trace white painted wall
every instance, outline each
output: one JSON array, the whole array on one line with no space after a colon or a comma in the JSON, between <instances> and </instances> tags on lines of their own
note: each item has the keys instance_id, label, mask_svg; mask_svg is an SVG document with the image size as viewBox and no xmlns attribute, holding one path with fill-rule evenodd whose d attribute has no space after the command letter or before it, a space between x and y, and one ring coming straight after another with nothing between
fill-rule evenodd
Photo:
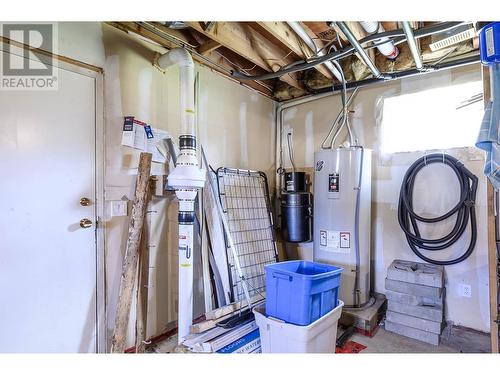
<instances>
[{"instance_id":1,"label":"white painted wall","mask_svg":"<svg viewBox=\"0 0 500 375\"><path fill-rule=\"evenodd\" d=\"M415 152L394 154L390 157L382 157L379 151L383 98L434 87L438 87L480 79L479 65L428 75L361 89L354 101L354 113L352 122L362 144L366 147L374 149L372 168L373 183L372 188L372 269L373 287L376 292L385 293L384 283L387 267L394 259L419 260L411 251L397 221L397 209L399 192L402 179L406 170L422 153ZM446 267L446 319L460 325L483 331L489 331L489 296L488 292L486 180L482 172L484 157L482 153L472 148L446 151L463 161L470 170L479 177L479 188L477 194L476 208L478 227L478 239L473 255L463 263ZM284 114L284 126L293 128L295 160L297 167L313 167L313 150L318 150L332 122L340 109L340 96L334 96L288 109ZM416 188L430 211L434 209L444 212L457 200L457 191L453 190L448 196L437 199L432 192L441 188L456 188L454 174L441 166L437 166L425 171ZM456 255L468 245L468 236L464 238L438 258ZM312 258L312 244L304 244L298 249L299 257ZM472 298L460 297L459 287L461 283L472 285ZM432 228L436 236L449 230L449 222ZM435 184L427 187L421 182L427 177ZM288 164L288 155L285 147L284 159ZM416 112L426 108L415 108ZM479 129L479 124L471 124Z\"/></svg>"},{"instance_id":2,"label":"white painted wall","mask_svg":"<svg viewBox=\"0 0 500 375\"><path fill-rule=\"evenodd\" d=\"M123 196L132 197L139 152L120 145L123 120L123 116L133 115L155 127L167 130L177 139L179 128L179 77L177 67L169 68L165 73L152 66L155 51L164 51L157 47L130 37L120 31L106 25L102 28L105 51L106 152L106 200L119 199ZM274 167L274 129L272 119L273 101L266 98L213 72L207 68L197 65L196 69L200 75L199 138L205 149L209 163L215 168L225 166L261 170L267 173L273 187ZM151 254L150 269L151 279L149 293L150 312L148 324L148 335L162 333L170 322L176 320L177 302L177 204L174 198L154 198L149 217ZM121 267L127 234L128 217L112 218L107 223L107 239L108 329L111 336L114 321ZM195 282L195 315L200 315L204 312L202 280L198 278ZM164 173L160 165L156 165L152 173ZM134 333L132 323L129 327L129 345Z\"/></svg>"},{"instance_id":3,"label":"white painted wall","mask_svg":"<svg viewBox=\"0 0 500 375\"><path fill-rule=\"evenodd\" d=\"M105 132L106 160L105 193L106 201L133 198L139 152L120 145L123 119L127 115L133 115L155 127L168 131L177 138L179 126L179 78L177 69L173 67L164 72L159 71L152 63L156 52L166 52L161 47L135 38L102 23L78 23L59 23L59 54L104 68L105 96ZM200 75L199 138L213 167L224 166L261 170L268 174L270 187L274 186L274 146L273 101L223 77L207 68L195 65ZM154 198L147 218L150 236L150 269L148 335L160 334L176 319L177 303L177 204L175 198ZM107 317L108 339L111 339L128 226L128 217L116 217L106 220L106 253ZM203 314L202 284L199 278L195 283L195 313ZM128 346L133 344L135 314L133 301L128 337ZM166 169L161 165L154 163L152 174L162 174Z\"/></svg>"},{"instance_id":4,"label":"white painted wall","mask_svg":"<svg viewBox=\"0 0 500 375\"><path fill-rule=\"evenodd\" d=\"M105 74L106 146L106 200L132 198L138 152L119 146L123 115L134 115L177 136L179 114L178 107L178 74L174 67L164 74L152 66L154 51L159 48L145 42L140 42L115 29L100 23L59 23L59 54L103 67ZM222 77L206 68L198 66L201 80L200 101L200 140L205 145L209 161L216 167L221 165L262 170L268 174L270 186L274 186L274 131L272 121L272 101ZM465 68L453 71L429 75L423 79L409 79L380 86L362 89L355 102L354 126L364 144L375 149L373 168L373 254L376 291L384 292L383 282L387 265L395 258L419 260L410 253L397 223L395 213L395 202L404 170L419 154L405 154L389 160L383 160L377 155L380 114L377 104L385 96L477 77L478 69ZM488 281L486 247L486 227L485 180L482 176L482 161L465 160L467 166L481 178L477 204L479 237L474 255L464 264L447 268L447 319L472 328L488 331ZM153 207L155 213L149 216L152 250L151 260L150 309L148 333L152 335L161 332L176 316L176 202L162 198L154 200ZM284 124L294 128L296 166L312 166L313 151L317 149L329 126L340 108L340 101L337 96L286 110ZM107 295L108 331L111 335L114 320L120 274L128 223L127 217L110 219L106 224ZM472 285L473 295L471 299L459 298L456 293L457 285L463 282ZM131 325L129 338L131 344L133 331ZM305 246L303 256L310 250ZM198 298L197 310L201 305ZM474 158L479 154L472 152Z\"/></svg>"}]
</instances>

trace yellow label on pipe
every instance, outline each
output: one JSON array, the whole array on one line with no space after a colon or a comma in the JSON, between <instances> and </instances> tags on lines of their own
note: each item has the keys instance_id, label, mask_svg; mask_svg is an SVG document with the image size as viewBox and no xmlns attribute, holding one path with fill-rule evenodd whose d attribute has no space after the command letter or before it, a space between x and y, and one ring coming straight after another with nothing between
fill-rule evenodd
<instances>
[{"instance_id":1,"label":"yellow label on pipe","mask_svg":"<svg viewBox=\"0 0 500 375\"><path fill-rule=\"evenodd\" d=\"M196 112L194 110L190 109L186 109L185 112L194 114Z\"/></svg>"}]
</instances>

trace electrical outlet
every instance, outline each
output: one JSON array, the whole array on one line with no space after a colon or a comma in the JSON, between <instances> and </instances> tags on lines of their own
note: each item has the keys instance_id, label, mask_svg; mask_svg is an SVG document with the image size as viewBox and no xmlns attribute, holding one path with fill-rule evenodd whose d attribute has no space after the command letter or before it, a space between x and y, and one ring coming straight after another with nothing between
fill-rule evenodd
<instances>
[{"instance_id":1,"label":"electrical outlet","mask_svg":"<svg viewBox=\"0 0 500 375\"><path fill-rule=\"evenodd\" d=\"M462 297L471 298L472 294L472 290L471 285L465 284L461 284L459 285L460 289L460 294Z\"/></svg>"}]
</instances>

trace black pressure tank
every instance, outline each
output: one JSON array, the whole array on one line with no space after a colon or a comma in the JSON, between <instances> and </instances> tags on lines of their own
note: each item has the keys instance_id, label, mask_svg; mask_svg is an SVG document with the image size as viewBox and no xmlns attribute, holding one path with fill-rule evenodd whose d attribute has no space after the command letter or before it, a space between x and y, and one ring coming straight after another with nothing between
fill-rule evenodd
<instances>
[{"instance_id":1,"label":"black pressure tank","mask_svg":"<svg viewBox=\"0 0 500 375\"><path fill-rule=\"evenodd\" d=\"M289 172L285 174L285 189L282 193L281 198L281 217L283 234L285 241L294 243L311 241L312 233L312 199L311 195L307 190L306 179L305 172Z\"/></svg>"}]
</instances>

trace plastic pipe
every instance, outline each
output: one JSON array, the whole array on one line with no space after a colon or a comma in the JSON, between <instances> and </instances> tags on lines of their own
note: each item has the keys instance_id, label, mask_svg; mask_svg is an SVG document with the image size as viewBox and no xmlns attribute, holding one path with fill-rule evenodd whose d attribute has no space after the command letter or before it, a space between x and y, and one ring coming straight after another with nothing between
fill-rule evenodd
<instances>
[{"instance_id":1,"label":"plastic pipe","mask_svg":"<svg viewBox=\"0 0 500 375\"><path fill-rule=\"evenodd\" d=\"M190 135L195 136L195 116L194 93L194 62L189 52L181 48L175 48L162 55L158 60L158 64L160 68L165 69L171 66L177 65L179 67L180 81L181 130L181 135Z\"/></svg>"},{"instance_id":2,"label":"plastic pipe","mask_svg":"<svg viewBox=\"0 0 500 375\"><path fill-rule=\"evenodd\" d=\"M185 50L181 48L176 48L169 51L158 59L158 64L162 70L175 65L179 66L180 78L180 104L181 118L179 142L180 152L174 169L168 176L168 184L175 189L179 204L178 220L179 224L179 235L178 304L178 341L180 345L189 333L193 318L193 265L195 212L194 205L198 190L204 186L205 180L205 171L199 168L197 154L194 95L194 65L191 55Z\"/></svg>"},{"instance_id":3,"label":"plastic pipe","mask_svg":"<svg viewBox=\"0 0 500 375\"><path fill-rule=\"evenodd\" d=\"M286 22L293 30L306 44L310 50L318 56L324 56L324 51L318 51L318 48L311 37L307 33L304 29L299 22ZM324 63L328 70L342 83L342 75L334 65L329 61Z\"/></svg>"},{"instance_id":4,"label":"plastic pipe","mask_svg":"<svg viewBox=\"0 0 500 375\"><path fill-rule=\"evenodd\" d=\"M376 47L381 53L390 59L395 59L399 55L399 51L392 41L387 38L382 38L377 42L382 42L387 40L387 43L384 43ZM360 21L359 23L367 33L372 34L378 32L384 32L385 30L382 25L378 22L364 21Z\"/></svg>"},{"instance_id":5,"label":"plastic pipe","mask_svg":"<svg viewBox=\"0 0 500 375\"><path fill-rule=\"evenodd\" d=\"M423 64L419 49L414 36L412 28L409 21L405 21L403 22L402 23L403 29L405 33L407 39L407 43L410 49L413 58L415 62L416 69L418 70L422 70L423 68Z\"/></svg>"}]
</instances>

